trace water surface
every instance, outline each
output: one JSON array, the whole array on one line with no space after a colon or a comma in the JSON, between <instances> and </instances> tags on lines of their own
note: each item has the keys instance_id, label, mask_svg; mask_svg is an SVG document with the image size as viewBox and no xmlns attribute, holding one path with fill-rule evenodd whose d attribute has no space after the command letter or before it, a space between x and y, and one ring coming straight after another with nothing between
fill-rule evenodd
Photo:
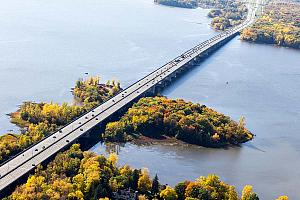
<instances>
[{"instance_id":1,"label":"water surface","mask_svg":"<svg viewBox=\"0 0 300 200\"><path fill-rule=\"evenodd\" d=\"M262 199L274 199L280 195L287 194L292 199L299 199L300 193L297 188L300 183L300 131L300 107L299 103L300 95L300 73L299 52L295 50L264 45L256 45L243 42L236 38L196 67L164 91L163 94L170 98L183 98L190 101L202 103L228 115L237 120L242 116L246 117L247 126L256 136L254 140L245 144L240 147L224 149L212 149L193 146L187 146L160 144L149 146L138 146L131 143L119 148L120 164L128 163L133 166L138 168L146 166L151 170L152 174L158 173L161 181L173 185L182 180L192 180L202 175L213 173L217 174L225 181L236 186L240 193L244 185L251 184ZM91 149L100 154L106 153L106 147L101 143Z\"/></svg>"},{"instance_id":2,"label":"water surface","mask_svg":"<svg viewBox=\"0 0 300 200\"><path fill-rule=\"evenodd\" d=\"M125 87L186 50L216 34L208 25L210 21L206 17L208 11L200 9L192 10L153 5L152 0L53 0L49 1L29 0L12 0L2 2L0 10L0 81L0 132L4 133L11 128L17 132L17 128L9 123L9 119L5 114L14 111L21 102L28 100L54 102L72 101L70 89L78 77L83 77L85 72L92 74L100 74L104 80L114 78L120 80L124 88ZM135 167L148 167L153 174L158 173L161 181L173 185L177 182L187 179L192 179L215 172L225 181L236 186L239 191L246 184L252 184L262 199L273 199L282 194L287 194L293 199L300 198L300 191L296 189L300 182L300 143L299 131L300 107L299 103L300 95L300 72L299 51L262 45L255 45L242 42L236 38L221 49L199 66L192 70L164 91L164 95L173 98L181 98L205 104L238 120L241 115L246 117L248 128L257 135L255 139L239 148L219 149L210 149L193 146L160 144L148 146L140 146L129 144L119 148L120 164L127 163ZM105 146L99 144L90 149L98 153L105 153Z\"/></svg>"},{"instance_id":3,"label":"water surface","mask_svg":"<svg viewBox=\"0 0 300 200\"><path fill-rule=\"evenodd\" d=\"M5 114L16 110L18 105L25 101L33 100L38 101L70 102L72 98L70 89L79 77L84 77L86 72L92 75L99 74L104 80L115 79L120 80L124 88L189 48L216 34L208 25L209 21L206 17L208 11L199 9L195 10L175 8L154 5L151 0L118 0L114 1L104 0L53 0L49 1L31 0L11 0L2 2L0 10L0 23L1 27L0 36L0 113L0 129L1 133L11 129L17 130L17 128L10 124L8 118Z\"/></svg>"}]
</instances>

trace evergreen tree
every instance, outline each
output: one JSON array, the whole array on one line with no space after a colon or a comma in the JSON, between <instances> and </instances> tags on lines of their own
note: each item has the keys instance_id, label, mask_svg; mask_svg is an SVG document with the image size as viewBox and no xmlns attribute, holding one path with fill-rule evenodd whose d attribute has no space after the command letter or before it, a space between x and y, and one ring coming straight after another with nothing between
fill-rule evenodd
<instances>
[{"instance_id":1,"label":"evergreen tree","mask_svg":"<svg viewBox=\"0 0 300 200\"><path fill-rule=\"evenodd\" d=\"M157 194L159 191L159 180L157 174L156 174L153 180L152 185L152 190L151 190L153 194Z\"/></svg>"},{"instance_id":2,"label":"evergreen tree","mask_svg":"<svg viewBox=\"0 0 300 200\"><path fill-rule=\"evenodd\" d=\"M133 170L132 179L131 187L133 190L137 190L139 177L140 171L136 169Z\"/></svg>"}]
</instances>

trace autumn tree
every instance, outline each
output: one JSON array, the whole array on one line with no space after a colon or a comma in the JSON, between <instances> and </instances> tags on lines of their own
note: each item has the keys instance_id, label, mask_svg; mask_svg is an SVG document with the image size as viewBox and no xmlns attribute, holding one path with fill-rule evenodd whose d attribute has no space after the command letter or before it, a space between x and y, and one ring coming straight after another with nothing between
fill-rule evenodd
<instances>
[{"instance_id":1,"label":"autumn tree","mask_svg":"<svg viewBox=\"0 0 300 200\"><path fill-rule=\"evenodd\" d=\"M280 196L276 199L279 200L288 200L289 199L288 196Z\"/></svg>"},{"instance_id":2,"label":"autumn tree","mask_svg":"<svg viewBox=\"0 0 300 200\"><path fill-rule=\"evenodd\" d=\"M181 182L177 184L174 189L175 189L176 192L178 196L178 200L184 200L185 198L185 192L188 182Z\"/></svg>"},{"instance_id":3,"label":"autumn tree","mask_svg":"<svg viewBox=\"0 0 300 200\"><path fill-rule=\"evenodd\" d=\"M205 146L209 146L218 147L230 144L239 144L253 139L253 134L245 128L245 119L242 117L239 123L232 120L228 117L203 105L186 102L181 99L175 100L171 100L164 97L149 97L147 98L142 98L136 103L123 115L119 121L108 123L102 136L107 141L123 141L132 138L128 135L144 135L150 137L161 137L161 135L171 136L189 143Z\"/></svg>"},{"instance_id":4,"label":"autumn tree","mask_svg":"<svg viewBox=\"0 0 300 200\"><path fill-rule=\"evenodd\" d=\"M151 190L152 184L152 182L149 175L149 170L147 168L143 168L141 171L140 178L139 176L138 183L138 188L141 193L145 193Z\"/></svg>"},{"instance_id":5,"label":"autumn tree","mask_svg":"<svg viewBox=\"0 0 300 200\"><path fill-rule=\"evenodd\" d=\"M116 153L111 153L109 156L108 161L111 162L115 167L118 161L118 157Z\"/></svg>"},{"instance_id":6,"label":"autumn tree","mask_svg":"<svg viewBox=\"0 0 300 200\"><path fill-rule=\"evenodd\" d=\"M253 187L251 185L247 185L243 188L241 200L259 200L259 199L256 193L253 192Z\"/></svg>"},{"instance_id":7,"label":"autumn tree","mask_svg":"<svg viewBox=\"0 0 300 200\"><path fill-rule=\"evenodd\" d=\"M238 195L234 187L227 184L221 181L220 180L218 176L214 175L210 174L212 175L208 175L208 177L201 177L194 182L190 182L187 186L185 196L188 197L203 199L227 200L238 200Z\"/></svg>"},{"instance_id":8,"label":"autumn tree","mask_svg":"<svg viewBox=\"0 0 300 200\"><path fill-rule=\"evenodd\" d=\"M175 190L169 186L165 186L167 187L165 189L161 191L160 196L162 198L165 200L177 200L178 196Z\"/></svg>"}]
</instances>

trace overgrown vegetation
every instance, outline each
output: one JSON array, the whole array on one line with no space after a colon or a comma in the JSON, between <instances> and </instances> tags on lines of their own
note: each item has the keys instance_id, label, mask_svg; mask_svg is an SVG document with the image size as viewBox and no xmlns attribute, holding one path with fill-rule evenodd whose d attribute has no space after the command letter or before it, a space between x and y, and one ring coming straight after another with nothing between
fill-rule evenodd
<instances>
[{"instance_id":1,"label":"overgrown vegetation","mask_svg":"<svg viewBox=\"0 0 300 200\"><path fill-rule=\"evenodd\" d=\"M98 105L116 93L121 89L119 84L114 81L108 82L105 84L100 84L100 80L99 77L91 77L85 80L77 80L73 93L81 105L70 105L66 103L61 104L53 103L40 103L26 102L21 105L19 110L11 114L11 121L24 129L23 134L6 134L0 137L0 163L15 155L31 145L39 141L60 127L65 125L74 119L90 109L94 106Z\"/></svg>"},{"instance_id":2,"label":"overgrown vegetation","mask_svg":"<svg viewBox=\"0 0 300 200\"><path fill-rule=\"evenodd\" d=\"M82 79L81 79L77 81L74 89L73 90L73 94L75 98L79 99L79 101L83 103L84 107L87 109L89 109L102 103L107 99L113 96L118 92L121 90L120 83L115 81L116 80L109 81L108 80L106 84L100 84L100 80L99 77L91 77L83 81Z\"/></svg>"},{"instance_id":3,"label":"overgrown vegetation","mask_svg":"<svg viewBox=\"0 0 300 200\"><path fill-rule=\"evenodd\" d=\"M198 6L198 1L196 0L154 0L155 3L163 5L176 7L189 8L197 8Z\"/></svg>"},{"instance_id":4,"label":"overgrown vegetation","mask_svg":"<svg viewBox=\"0 0 300 200\"><path fill-rule=\"evenodd\" d=\"M287 1L275 0L264 8L264 14L251 26L243 30L241 34L241 39L247 41L259 43L276 44L274 45L289 47L297 49L300 49L300 5L299 0L291 0ZM248 10L244 2L239 0L230 0L226 1L222 0L201 0L197 1L191 0L155 0L156 3L170 6L194 8L198 7L213 9L208 13L208 17L212 18L211 25L215 30L225 30L240 24L246 19Z\"/></svg>"},{"instance_id":5,"label":"overgrown vegetation","mask_svg":"<svg viewBox=\"0 0 300 200\"><path fill-rule=\"evenodd\" d=\"M298 49L300 48L300 4L295 2L289 2L275 1L266 6L264 14L251 26L243 30L241 36L243 40L255 42L260 43L275 44L279 46L283 46L290 47Z\"/></svg>"},{"instance_id":6,"label":"overgrown vegetation","mask_svg":"<svg viewBox=\"0 0 300 200\"><path fill-rule=\"evenodd\" d=\"M247 13L247 8L243 2L236 0L230 0L226 1L220 0L200 0L199 2L199 6L201 7L208 8L206 7L213 8L208 14L208 17L212 18L211 26L216 30L225 30L232 27L240 24L246 19Z\"/></svg>"},{"instance_id":7,"label":"overgrown vegetation","mask_svg":"<svg viewBox=\"0 0 300 200\"><path fill-rule=\"evenodd\" d=\"M245 123L244 118L241 118L238 124L228 117L209 108L203 105L186 102L182 99L176 100L170 100L164 97L150 97L146 98L143 98L133 105L119 121L108 123L103 136L107 141L125 141L128 137L128 135L136 134L151 137L171 136L189 143L210 147L214 146L215 147L231 144L239 144L251 140L254 136L244 127Z\"/></svg>"},{"instance_id":8,"label":"overgrown vegetation","mask_svg":"<svg viewBox=\"0 0 300 200\"><path fill-rule=\"evenodd\" d=\"M187 8L195 8L199 7L206 8L214 8L208 13L208 17L212 18L211 26L216 30L225 30L232 27L242 23L246 18L248 10L243 2L238 0L230 0L226 1L222 0L154 0L155 3L170 6L180 7Z\"/></svg>"},{"instance_id":9,"label":"overgrown vegetation","mask_svg":"<svg viewBox=\"0 0 300 200\"><path fill-rule=\"evenodd\" d=\"M122 192L131 197L138 195L140 199L148 199L181 200L185 199L230 200L236 200L240 199L234 187L223 182L215 175L208 175L208 177L201 177L194 182L188 181L182 182L177 184L174 189L169 186L164 186L160 184L157 176L152 180L147 169L134 169L127 165L119 167L117 167L117 158L116 154L111 154L109 158L89 152L82 152L78 144L74 144L70 149L57 155L46 167L38 166L35 173L29 177L26 183L16 188L14 192L4 200L13 200L58 199L68 199L72 200L81 199L93 200L106 198L117 199L118 193ZM246 200L254 200L259 198L253 191L251 186L245 186L241 199Z\"/></svg>"}]
</instances>

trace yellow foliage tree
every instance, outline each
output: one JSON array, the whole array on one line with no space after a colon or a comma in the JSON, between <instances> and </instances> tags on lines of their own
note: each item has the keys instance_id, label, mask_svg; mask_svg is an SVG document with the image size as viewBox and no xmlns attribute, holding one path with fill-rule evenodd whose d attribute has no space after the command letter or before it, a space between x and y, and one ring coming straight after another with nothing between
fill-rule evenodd
<instances>
[{"instance_id":1,"label":"yellow foliage tree","mask_svg":"<svg viewBox=\"0 0 300 200\"><path fill-rule=\"evenodd\" d=\"M161 191L160 196L162 198L165 200L175 200L179 197L178 196L176 192L172 187L168 186L163 190Z\"/></svg>"},{"instance_id":2,"label":"yellow foliage tree","mask_svg":"<svg viewBox=\"0 0 300 200\"><path fill-rule=\"evenodd\" d=\"M115 153L111 153L109 156L108 161L110 161L115 167L118 161L118 155Z\"/></svg>"},{"instance_id":3,"label":"yellow foliage tree","mask_svg":"<svg viewBox=\"0 0 300 200\"><path fill-rule=\"evenodd\" d=\"M145 195L139 195L138 198L138 200L148 200Z\"/></svg>"},{"instance_id":4,"label":"yellow foliage tree","mask_svg":"<svg viewBox=\"0 0 300 200\"><path fill-rule=\"evenodd\" d=\"M288 196L280 196L275 200L288 200L289 199Z\"/></svg>"},{"instance_id":5,"label":"yellow foliage tree","mask_svg":"<svg viewBox=\"0 0 300 200\"><path fill-rule=\"evenodd\" d=\"M240 199L244 200L248 200L249 199L251 194L253 191L253 187L251 185L248 185L244 186L244 187L242 191L242 198Z\"/></svg>"},{"instance_id":6,"label":"yellow foliage tree","mask_svg":"<svg viewBox=\"0 0 300 200\"><path fill-rule=\"evenodd\" d=\"M141 174L138 181L138 190L139 188L140 192L145 193L151 189L152 183L152 182L149 175L149 170L147 168L143 168L141 171Z\"/></svg>"}]
</instances>

